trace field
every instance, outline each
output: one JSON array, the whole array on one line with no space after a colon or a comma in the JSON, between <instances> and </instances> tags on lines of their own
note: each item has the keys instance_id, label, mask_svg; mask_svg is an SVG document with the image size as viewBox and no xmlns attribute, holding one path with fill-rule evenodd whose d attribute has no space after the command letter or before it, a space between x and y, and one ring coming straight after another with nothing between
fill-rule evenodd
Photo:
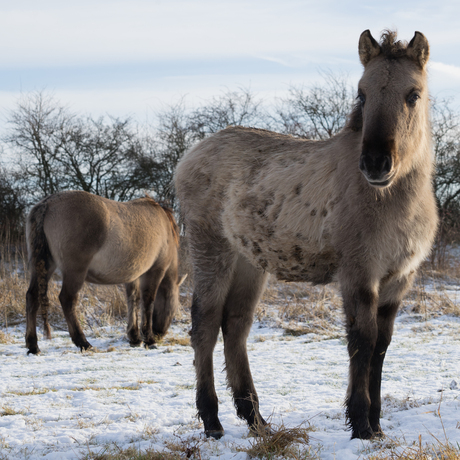
<instances>
[{"instance_id":1,"label":"field","mask_svg":"<svg viewBox=\"0 0 460 460\"><path fill-rule=\"evenodd\" d=\"M249 356L263 415L270 419L274 435L251 436L245 423L236 417L230 394L226 387L221 337L215 351L216 387L220 402L220 418L227 434L219 441L205 439L195 409L193 355L189 342L191 285L186 282L181 291L182 308L167 335L156 349L130 348L125 336L126 310L123 291L118 287L85 287L80 296L80 319L93 349L81 354L70 340L57 299L60 283L58 275L51 283L51 319L53 339L47 342L39 333L40 356L27 356L24 344L24 303L27 281L22 251L4 247L0 261L0 348L2 377L0 381L0 459L206 459L285 458L308 459L460 459L460 279L454 250L450 252L440 271L426 266L405 301L396 322L395 333L385 361L382 385L383 404L382 424L386 437L376 441L349 440L350 434L346 429L343 404L347 385L348 356L342 323L341 300L336 286L314 287L299 283L284 284L271 280L258 308L248 343Z\"/></svg>"}]
</instances>

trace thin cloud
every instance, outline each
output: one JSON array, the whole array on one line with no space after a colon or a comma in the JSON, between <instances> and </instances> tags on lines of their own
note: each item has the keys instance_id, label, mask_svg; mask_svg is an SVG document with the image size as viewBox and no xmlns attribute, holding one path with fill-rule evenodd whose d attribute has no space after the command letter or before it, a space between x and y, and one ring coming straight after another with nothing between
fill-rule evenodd
<instances>
[{"instance_id":1,"label":"thin cloud","mask_svg":"<svg viewBox=\"0 0 460 460\"><path fill-rule=\"evenodd\" d=\"M431 71L435 71L440 72L450 77L460 80L460 67L458 66L453 65L449 64L445 64L441 62L431 61L430 68Z\"/></svg>"}]
</instances>

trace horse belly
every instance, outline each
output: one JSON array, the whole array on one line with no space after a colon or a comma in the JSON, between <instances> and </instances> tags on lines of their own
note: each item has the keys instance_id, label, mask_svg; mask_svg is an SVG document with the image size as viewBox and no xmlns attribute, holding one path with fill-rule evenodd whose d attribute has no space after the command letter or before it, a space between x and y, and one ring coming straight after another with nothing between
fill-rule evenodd
<instances>
[{"instance_id":1,"label":"horse belly","mask_svg":"<svg viewBox=\"0 0 460 460\"><path fill-rule=\"evenodd\" d=\"M151 268L155 259L149 250L135 252L121 248L114 251L110 248L102 248L93 258L88 269L87 277L87 281L99 284L115 284L128 283L137 279Z\"/></svg>"},{"instance_id":2,"label":"horse belly","mask_svg":"<svg viewBox=\"0 0 460 460\"><path fill-rule=\"evenodd\" d=\"M238 252L242 253L253 265L276 276L280 280L291 282L310 282L314 284L327 284L333 281L338 267L338 257L336 251L330 246L320 246L320 244L308 244L294 237L285 241L261 240L251 242L243 237L232 242L237 246Z\"/></svg>"}]
</instances>

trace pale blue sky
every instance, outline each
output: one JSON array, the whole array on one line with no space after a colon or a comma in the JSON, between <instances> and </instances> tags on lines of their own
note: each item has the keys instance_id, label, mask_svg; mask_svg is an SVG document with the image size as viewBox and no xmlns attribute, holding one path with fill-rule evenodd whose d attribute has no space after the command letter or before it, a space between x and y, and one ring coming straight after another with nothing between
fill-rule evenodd
<instances>
[{"instance_id":1,"label":"pale blue sky","mask_svg":"<svg viewBox=\"0 0 460 460\"><path fill-rule=\"evenodd\" d=\"M318 71L347 72L355 83L362 71L356 50L360 32L369 28L376 39L384 28L397 28L400 38L410 40L416 30L423 32L431 44L430 82L432 95L460 97L460 1L386 1L383 6L377 2L340 0L278 0L232 1L206 0L189 1L171 0L90 1L18 0L0 0L0 115L4 118L22 92L45 88L53 92L59 100L78 112L99 115L107 113L119 116L132 116L140 121L152 118L155 112L185 96L188 104L193 106L228 88L248 87L260 97L271 98L284 95L289 86L321 80Z\"/></svg>"}]
</instances>

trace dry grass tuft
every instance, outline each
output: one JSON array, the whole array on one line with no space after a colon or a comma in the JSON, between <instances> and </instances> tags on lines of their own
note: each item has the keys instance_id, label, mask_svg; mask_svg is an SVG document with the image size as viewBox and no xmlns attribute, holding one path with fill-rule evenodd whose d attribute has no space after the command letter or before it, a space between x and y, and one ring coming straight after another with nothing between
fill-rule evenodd
<instances>
[{"instance_id":1,"label":"dry grass tuft","mask_svg":"<svg viewBox=\"0 0 460 460\"><path fill-rule=\"evenodd\" d=\"M11 335L6 332L2 331L0 331L0 344L10 344L14 342L14 340Z\"/></svg>"},{"instance_id":2,"label":"dry grass tuft","mask_svg":"<svg viewBox=\"0 0 460 460\"><path fill-rule=\"evenodd\" d=\"M84 460L182 460L188 458L175 452L159 451L152 449L147 449L145 452L133 446L126 449L122 449L116 444L112 444L105 447L98 452L91 452L79 459Z\"/></svg>"},{"instance_id":3,"label":"dry grass tuft","mask_svg":"<svg viewBox=\"0 0 460 460\"><path fill-rule=\"evenodd\" d=\"M185 346L191 346L190 337L188 336L183 336L167 334L166 336L159 340L158 344L172 346L174 345Z\"/></svg>"},{"instance_id":4,"label":"dry grass tuft","mask_svg":"<svg viewBox=\"0 0 460 460\"><path fill-rule=\"evenodd\" d=\"M369 460L458 460L460 457L460 450L458 445L454 446L447 441L443 442L435 438L435 442L427 444L422 442L422 435L419 435L418 443L414 443L411 447L403 446L398 440L394 440L390 438L385 438L379 451L370 454L365 457ZM372 444L372 448L375 448L375 444Z\"/></svg>"},{"instance_id":5,"label":"dry grass tuft","mask_svg":"<svg viewBox=\"0 0 460 460\"><path fill-rule=\"evenodd\" d=\"M336 337L342 333L343 316L341 306L342 304L338 289L334 284L326 286L312 286L306 283L286 283L280 282L273 278L269 282L266 290L256 310L256 319L284 329L286 334L295 336L312 333L328 338Z\"/></svg>"},{"instance_id":6,"label":"dry grass tuft","mask_svg":"<svg viewBox=\"0 0 460 460\"><path fill-rule=\"evenodd\" d=\"M286 428L283 424L276 426L270 425L257 427L255 434L256 436L251 443L251 447L245 451L250 458L258 458L262 459L267 458L291 458L295 459L302 458L310 458L311 450L311 446L309 446L309 437L308 433L309 429L300 426L292 428Z\"/></svg>"},{"instance_id":7,"label":"dry grass tuft","mask_svg":"<svg viewBox=\"0 0 460 460\"><path fill-rule=\"evenodd\" d=\"M23 415L26 413L23 411L18 411L7 405L3 405L1 409L0 410L0 415L1 417L6 416L19 415Z\"/></svg>"}]
</instances>

